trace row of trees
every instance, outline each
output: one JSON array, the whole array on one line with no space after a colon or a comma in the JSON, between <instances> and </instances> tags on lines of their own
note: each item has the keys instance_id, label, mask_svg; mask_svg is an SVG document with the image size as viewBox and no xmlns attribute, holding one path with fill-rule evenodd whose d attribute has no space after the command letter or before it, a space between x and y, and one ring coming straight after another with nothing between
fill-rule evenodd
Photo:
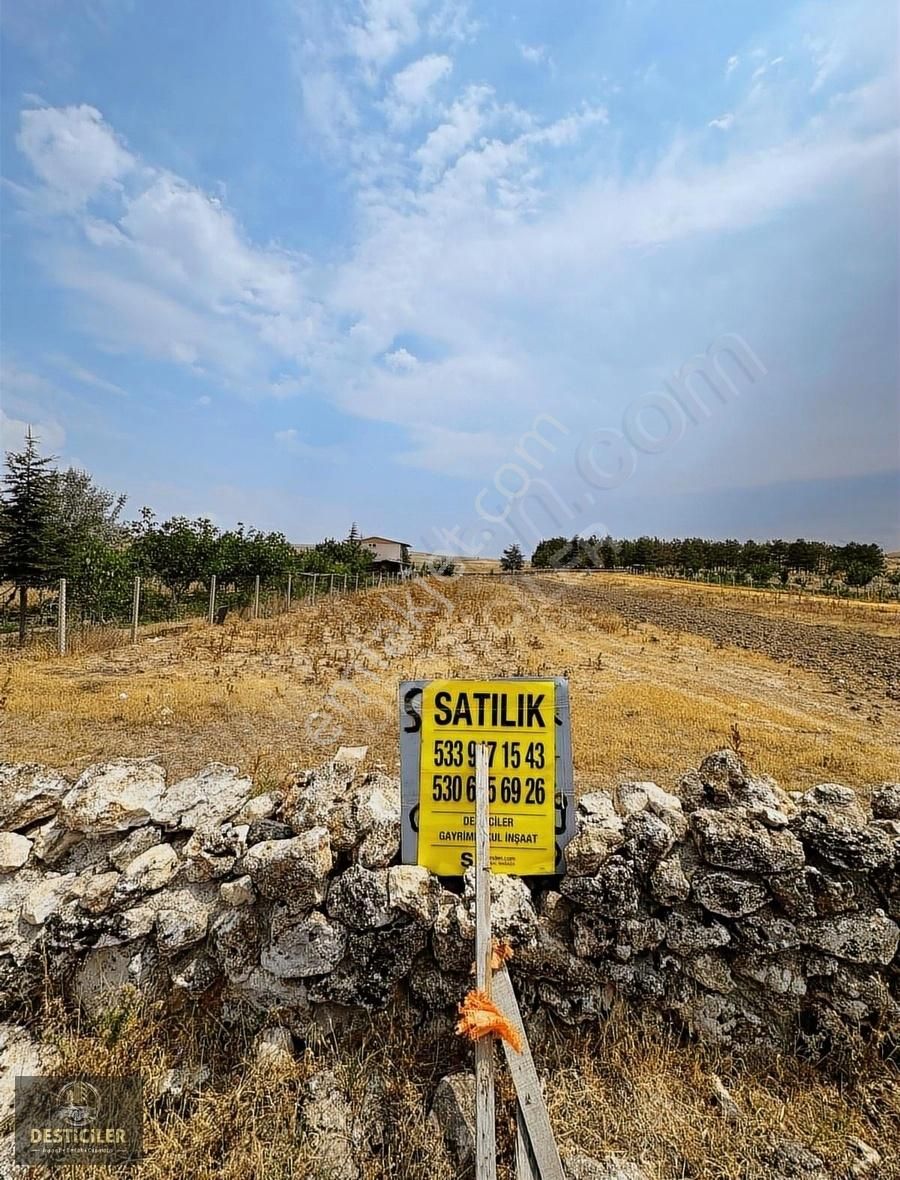
<instances>
[{"instance_id":1,"label":"row of trees","mask_svg":"<svg viewBox=\"0 0 900 1180\"><path fill-rule=\"evenodd\" d=\"M167 590L173 612L193 584L215 574L222 591L248 591L257 575L262 581L288 572L329 573L353 576L367 572L372 562L354 526L347 540L325 540L307 551L298 551L281 532L265 532L239 524L234 530L219 530L209 519L177 517L161 521L146 507L136 522L121 521L126 498L96 486L88 473L73 469L57 471L51 458L39 454L37 439L29 435L24 450L7 454L0 506L0 583L11 587L5 605L18 595L19 638L24 643L29 609L29 592L50 586L65 576L73 598L86 618L102 622L126 609L134 576L154 578Z\"/></svg>"},{"instance_id":2,"label":"row of trees","mask_svg":"<svg viewBox=\"0 0 900 1180\"><path fill-rule=\"evenodd\" d=\"M885 554L879 545L854 542L842 546L802 539L787 541L779 539L767 541L710 540L696 537L670 540L647 536L618 540L608 537L556 537L543 540L536 547L530 563L536 568L637 568L675 573L698 574L702 572L748 576L757 584L769 584L774 578L787 585L792 574L801 579L815 574L826 580L839 577L849 586L864 586L886 571Z\"/></svg>"}]
</instances>

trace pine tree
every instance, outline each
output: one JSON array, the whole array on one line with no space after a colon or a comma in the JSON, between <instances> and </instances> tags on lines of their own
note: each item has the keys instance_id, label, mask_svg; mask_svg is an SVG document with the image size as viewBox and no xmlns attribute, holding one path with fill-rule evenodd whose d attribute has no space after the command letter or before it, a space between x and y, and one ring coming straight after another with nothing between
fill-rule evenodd
<instances>
[{"instance_id":1,"label":"pine tree","mask_svg":"<svg viewBox=\"0 0 900 1180\"><path fill-rule=\"evenodd\" d=\"M46 585L57 572L57 532L55 516L56 478L51 457L43 457L38 453L37 440L28 429L25 451L7 453L3 492L0 498L0 581L11 582L19 595L19 644L24 645L26 639L28 590Z\"/></svg>"},{"instance_id":2,"label":"pine tree","mask_svg":"<svg viewBox=\"0 0 900 1180\"><path fill-rule=\"evenodd\" d=\"M348 537L348 541L356 543L360 542L361 538L357 523L355 520L352 524Z\"/></svg>"},{"instance_id":3,"label":"pine tree","mask_svg":"<svg viewBox=\"0 0 900 1180\"><path fill-rule=\"evenodd\" d=\"M518 571L524 569L524 557L520 547L516 544L512 544L503 551L501 559L501 569L505 571Z\"/></svg>"}]
</instances>

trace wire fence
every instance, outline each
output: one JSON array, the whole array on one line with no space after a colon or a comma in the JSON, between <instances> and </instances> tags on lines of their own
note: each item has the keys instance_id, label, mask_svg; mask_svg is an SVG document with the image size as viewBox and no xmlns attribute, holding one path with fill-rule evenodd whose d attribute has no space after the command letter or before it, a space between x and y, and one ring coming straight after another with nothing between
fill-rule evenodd
<instances>
[{"instance_id":1,"label":"wire fence","mask_svg":"<svg viewBox=\"0 0 900 1180\"><path fill-rule=\"evenodd\" d=\"M137 642L139 635L176 628L200 619L214 626L235 618L247 621L276 617L299 606L325 598L363 592L409 580L418 575L411 569L401 572L321 573L294 572L224 581L214 575L192 581L182 580L174 585L151 576L131 576L104 580L102 584L81 578L75 581L62 578L55 585L27 593L24 646L50 649L64 655L76 643L84 647L92 639L107 647L123 641ZM19 643L21 623L18 591L12 586L0 587L0 646L9 648Z\"/></svg>"}]
</instances>

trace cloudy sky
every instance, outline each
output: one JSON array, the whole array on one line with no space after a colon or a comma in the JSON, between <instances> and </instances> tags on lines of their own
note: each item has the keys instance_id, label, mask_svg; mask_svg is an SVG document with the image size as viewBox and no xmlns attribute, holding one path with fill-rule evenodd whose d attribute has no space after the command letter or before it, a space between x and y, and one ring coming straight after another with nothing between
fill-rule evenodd
<instances>
[{"instance_id":1,"label":"cloudy sky","mask_svg":"<svg viewBox=\"0 0 900 1180\"><path fill-rule=\"evenodd\" d=\"M270 0L259 4L133 0L6 0L2 21L2 434L7 448L32 423L46 448L129 496L129 505L282 529L295 541L360 528L408 540L417 548L495 553L515 537L529 550L541 534L601 532L873 539L899 548L900 414L898 407L898 31L894 1L568 0L562 3L446 0Z\"/></svg>"}]
</instances>

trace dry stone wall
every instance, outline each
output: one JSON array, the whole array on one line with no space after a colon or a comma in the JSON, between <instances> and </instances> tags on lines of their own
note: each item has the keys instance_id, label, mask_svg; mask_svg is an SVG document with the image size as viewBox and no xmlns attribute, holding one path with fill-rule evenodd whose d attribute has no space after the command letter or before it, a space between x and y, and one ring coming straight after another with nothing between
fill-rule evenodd
<instances>
[{"instance_id":1,"label":"dry stone wall","mask_svg":"<svg viewBox=\"0 0 900 1180\"><path fill-rule=\"evenodd\" d=\"M205 996L271 1013L299 1031L320 1009L381 1007L399 997L430 1015L451 1015L470 984L474 945L473 880L440 880L423 868L399 864L399 782L348 759L305 773L284 793L254 794L254 784L231 767L216 764L173 784L152 759L114 761L91 767L73 784L47 766L0 765L0 1019L14 1019L43 992L46 972L89 1009L116 1002L121 987L183 1000ZM511 968L525 1013L573 1022L601 1020L618 996L667 1014L702 1039L726 1046L789 1045L809 1037L826 1047L867 1035L896 1041L900 1032L900 783L876 788L869 808L846 786L824 783L802 794L788 794L769 778L754 777L730 750L712 754L670 794L651 782L622 782L612 795L596 792L580 798L578 832L567 851L567 874L557 878L492 880L494 927L515 948Z\"/></svg>"}]
</instances>

